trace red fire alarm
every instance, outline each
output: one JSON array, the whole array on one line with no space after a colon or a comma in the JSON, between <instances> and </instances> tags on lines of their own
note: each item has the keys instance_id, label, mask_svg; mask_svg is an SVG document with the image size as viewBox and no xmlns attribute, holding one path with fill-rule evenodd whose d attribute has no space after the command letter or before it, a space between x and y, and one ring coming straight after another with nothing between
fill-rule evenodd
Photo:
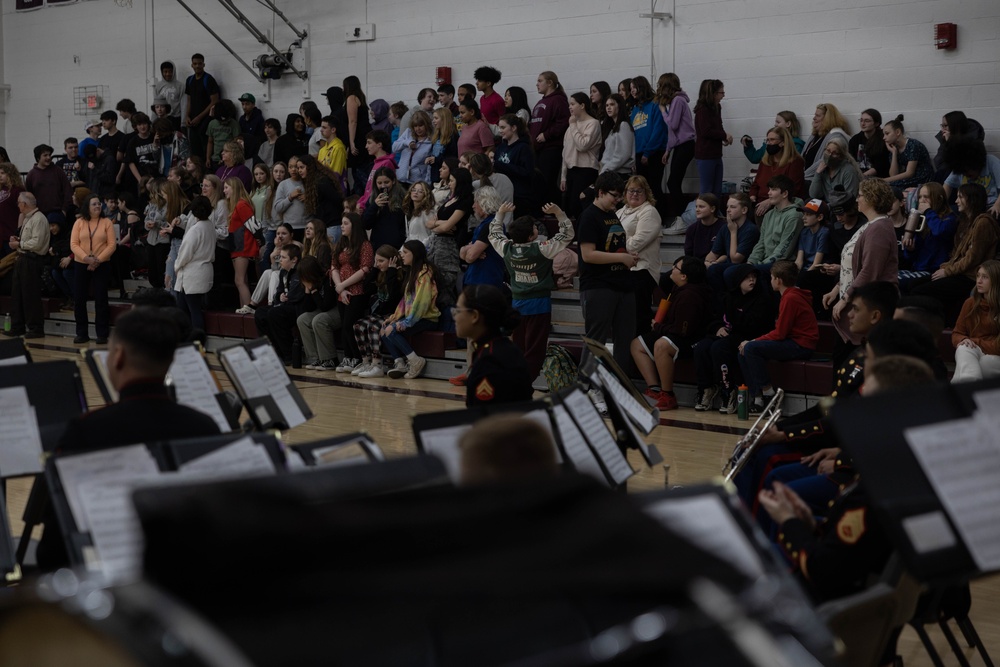
<instances>
[{"instance_id":1,"label":"red fire alarm","mask_svg":"<svg viewBox=\"0 0 1000 667\"><path fill-rule=\"evenodd\" d=\"M957 46L957 25L953 23L943 23L934 25L934 42L937 49L942 50L954 50Z\"/></svg>"},{"instance_id":2,"label":"red fire alarm","mask_svg":"<svg viewBox=\"0 0 1000 667\"><path fill-rule=\"evenodd\" d=\"M450 67L436 67L436 85L439 86L446 84L451 84L452 71Z\"/></svg>"}]
</instances>

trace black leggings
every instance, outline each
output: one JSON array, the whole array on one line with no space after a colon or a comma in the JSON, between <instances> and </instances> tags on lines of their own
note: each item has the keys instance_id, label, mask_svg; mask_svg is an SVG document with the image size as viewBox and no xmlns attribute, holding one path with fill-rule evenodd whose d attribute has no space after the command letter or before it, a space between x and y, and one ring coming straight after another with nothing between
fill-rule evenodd
<instances>
[{"instance_id":1,"label":"black leggings","mask_svg":"<svg viewBox=\"0 0 1000 667\"><path fill-rule=\"evenodd\" d=\"M688 167L694 156L695 146L694 139L674 147L671 152L670 163L670 170L667 182L669 193L666 197L669 203L664 220L679 216L684 212L687 203L682 190L683 183Z\"/></svg>"},{"instance_id":2,"label":"black leggings","mask_svg":"<svg viewBox=\"0 0 1000 667\"><path fill-rule=\"evenodd\" d=\"M663 165L663 157L664 151L659 150L651 153L648 157L645 165L642 164L642 156L636 155L636 170L637 174L644 177L647 181L657 202L656 207L663 220L663 212L666 207L665 197L662 188L662 182L665 169L665 165Z\"/></svg>"}]
</instances>

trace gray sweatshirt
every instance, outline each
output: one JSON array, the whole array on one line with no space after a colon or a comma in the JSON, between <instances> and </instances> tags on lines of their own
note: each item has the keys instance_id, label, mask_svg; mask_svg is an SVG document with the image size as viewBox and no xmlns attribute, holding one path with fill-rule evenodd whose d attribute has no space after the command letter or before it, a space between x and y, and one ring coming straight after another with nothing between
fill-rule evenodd
<instances>
[{"instance_id":1,"label":"gray sweatshirt","mask_svg":"<svg viewBox=\"0 0 1000 667\"><path fill-rule=\"evenodd\" d=\"M634 134L631 128L624 121L617 132L610 133L606 139L604 151L601 161L601 167L600 172L613 171L620 173L631 172L635 162Z\"/></svg>"},{"instance_id":2,"label":"gray sweatshirt","mask_svg":"<svg viewBox=\"0 0 1000 667\"><path fill-rule=\"evenodd\" d=\"M288 197L293 191L304 187L302 182L287 178L277 185L273 208L274 219L287 223L294 229L304 229L308 221L303 203L300 197L291 201Z\"/></svg>"}]
</instances>

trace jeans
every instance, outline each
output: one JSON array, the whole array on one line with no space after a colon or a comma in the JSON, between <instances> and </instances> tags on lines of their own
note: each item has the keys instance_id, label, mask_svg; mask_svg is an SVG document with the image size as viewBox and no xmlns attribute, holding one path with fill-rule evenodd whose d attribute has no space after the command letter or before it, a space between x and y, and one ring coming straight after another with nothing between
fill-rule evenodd
<instances>
[{"instance_id":1,"label":"jeans","mask_svg":"<svg viewBox=\"0 0 1000 667\"><path fill-rule=\"evenodd\" d=\"M770 384L770 377L767 370L767 362L771 360L780 361L807 359L811 356L812 351L799 345L791 339L776 341L752 341L748 342L739 358L741 370L747 379L751 397L760 395L763 387Z\"/></svg>"},{"instance_id":2,"label":"jeans","mask_svg":"<svg viewBox=\"0 0 1000 667\"><path fill-rule=\"evenodd\" d=\"M57 266L51 269L51 274L54 281L64 295L68 298L72 299L74 295L75 266L75 262L71 261L69 267L64 269Z\"/></svg>"},{"instance_id":3,"label":"jeans","mask_svg":"<svg viewBox=\"0 0 1000 667\"><path fill-rule=\"evenodd\" d=\"M274 241L276 234L276 230L265 230L263 233L265 242L263 259L259 260L258 265L258 275L262 275L264 271L270 269L271 266L270 257L274 249Z\"/></svg>"},{"instance_id":4,"label":"jeans","mask_svg":"<svg viewBox=\"0 0 1000 667\"><path fill-rule=\"evenodd\" d=\"M203 314L204 307L205 293L191 294L181 292L176 292L176 297L179 307L188 314L193 328L205 331L204 312Z\"/></svg>"},{"instance_id":5,"label":"jeans","mask_svg":"<svg viewBox=\"0 0 1000 667\"><path fill-rule=\"evenodd\" d=\"M382 342L388 352L393 359L398 359L405 358L414 351L409 343L409 338L419 332L437 329L439 323L429 320L421 319L408 328L402 333L394 331L387 336L382 336Z\"/></svg>"},{"instance_id":6,"label":"jeans","mask_svg":"<svg viewBox=\"0 0 1000 667\"><path fill-rule=\"evenodd\" d=\"M695 161L700 181L700 193L711 193L720 196L722 192L723 172L723 163L721 158L717 159L703 160L699 159Z\"/></svg>"}]
</instances>

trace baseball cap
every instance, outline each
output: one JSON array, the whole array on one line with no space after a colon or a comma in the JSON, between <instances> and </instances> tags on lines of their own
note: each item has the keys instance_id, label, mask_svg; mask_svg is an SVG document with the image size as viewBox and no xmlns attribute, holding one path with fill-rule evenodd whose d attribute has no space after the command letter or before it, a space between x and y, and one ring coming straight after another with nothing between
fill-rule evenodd
<instances>
[{"instance_id":1,"label":"baseball cap","mask_svg":"<svg viewBox=\"0 0 1000 667\"><path fill-rule=\"evenodd\" d=\"M101 120L89 120L85 122L85 133L87 133L90 128L101 125Z\"/></svg>"},{"instance_id":2,"label":"baseball cap","mask_svg":"<svg viewBox=\"0 0 1000 667\"><path fill-rule=\"evenodd\" d=\"M255 104L256 102L255 96L249 93L244 93L237 99L241 102L247 101L251 103Z\"/></svg>"},{"instance_id":3,"label":"baseball cap","mask_svg":"<svg viewBox=\"0 0 1000 667\"><path fill-rule=\"evenodd\" d=\"M830 209L827 203L820 199L813 199L806 203L805 203L801 209L804 212L809 212L821 215L828 221L831 215Z\"/></svg>"}]
</instances>

